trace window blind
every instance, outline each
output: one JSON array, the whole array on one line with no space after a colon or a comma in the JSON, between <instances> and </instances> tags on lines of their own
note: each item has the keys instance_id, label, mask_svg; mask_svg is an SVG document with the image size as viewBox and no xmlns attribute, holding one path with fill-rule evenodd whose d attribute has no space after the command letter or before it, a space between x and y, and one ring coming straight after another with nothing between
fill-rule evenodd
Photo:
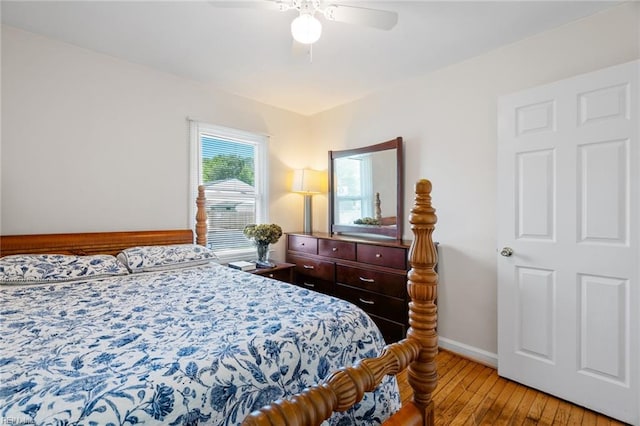
<instances>
[{"instance_id":1,"label":"window blind","mask_svg":"<svg viewBox=\"0 0 640 426\"><path fill-rule=\"evenodd\" d=\"M201 180L204 186L207 199L208 232L207 239L209 247L217 252L229 250L251 249L251 243L244 237L243 230L247 224L256 223L257 219L257 204L260 195L256 188L256 168L257 146L254 142L227 139L216 135L201 133L200 137L201 167Z\"/></svg>"}]
</instances>

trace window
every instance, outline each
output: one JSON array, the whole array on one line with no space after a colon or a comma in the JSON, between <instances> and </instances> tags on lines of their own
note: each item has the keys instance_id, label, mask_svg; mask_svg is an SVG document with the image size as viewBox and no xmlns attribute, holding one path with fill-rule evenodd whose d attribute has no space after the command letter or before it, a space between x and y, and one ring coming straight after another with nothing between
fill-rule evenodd
<instances>
[{"instance_id":1,"label":"window","mask_svg":"<svg viewBox=\"0 0 640 426\"><path fill-rule=\"evenodd\" d=\"M255 255L255 249L242 233L246 224L268 222L267 214L268 210L266 152L268 138L265 136L202 123L192 122L191 128L192 136L192 184L191 193L195 199L198 185L204 185L207 202L206 206L208 219L207 245L223 260L241 258L245 255Z\"/></svg>"}]
</instances>

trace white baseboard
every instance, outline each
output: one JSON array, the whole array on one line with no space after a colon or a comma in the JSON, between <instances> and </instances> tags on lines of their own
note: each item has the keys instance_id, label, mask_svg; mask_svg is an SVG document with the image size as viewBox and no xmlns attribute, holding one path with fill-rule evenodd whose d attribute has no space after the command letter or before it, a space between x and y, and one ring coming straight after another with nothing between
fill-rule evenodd
<instances>
[{"instance_id":1,"label":"white baseboard","mask_svg":"<svg viewBox=\"0 0 640 426\"><path fill-rule=\"evenodd\" d=\"M439 347L463 356L472 360L497 369L498 365L498 355L478 348L443 337L439 336L438 341Z\"/></svg>"}]
</instances>

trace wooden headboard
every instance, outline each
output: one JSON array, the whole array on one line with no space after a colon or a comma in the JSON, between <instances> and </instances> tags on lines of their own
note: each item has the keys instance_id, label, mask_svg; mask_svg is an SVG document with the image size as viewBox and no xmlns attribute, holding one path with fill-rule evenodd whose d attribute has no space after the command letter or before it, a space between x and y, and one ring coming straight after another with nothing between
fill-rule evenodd
<instances>
[{"instance_id":1,"label":"wooden headboard","mask_svg":"<svg viewBox=\"0 0 640 426\"><path fill-rule=\"evenodd\" d=\"M193 243L194 239L193 231L189 229L180 229L176 230L146 231L112 232L74 233L48 234L16 235L0 236L0 256L4 256L16 254L40 254L49 253L82 255L105 254L116 255L125 248L144 245L161 245Z\"/></svg>"}]
</instances>

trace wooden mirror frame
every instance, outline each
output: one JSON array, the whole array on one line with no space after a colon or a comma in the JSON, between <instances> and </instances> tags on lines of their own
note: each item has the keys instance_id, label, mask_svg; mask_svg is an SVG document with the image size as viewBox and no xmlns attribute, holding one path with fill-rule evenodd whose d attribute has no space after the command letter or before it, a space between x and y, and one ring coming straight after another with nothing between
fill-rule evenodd
<instances>
[{"instance_id":1,"label":"wooden mirror frame","mask_svg":"<svg viewBox=\"0 0 640 426\"><path fill-rule=\"evenodd\" d=\"M329 164L328 168L329 182L329 229L332 234L347 233L369 234L378 235L395 238L397 240L402 240L404 216L403 211L404 179L403 156L403 141L401 136L391 140L373 145L359 148L339 151L329 151ZM395 227L388 227L376 225L355 225L336 224L335 199L334 191L335 187L334 164L335 159L351 156L382 151L396 150L396 223Z\"/></svg>"}]
</instances>

